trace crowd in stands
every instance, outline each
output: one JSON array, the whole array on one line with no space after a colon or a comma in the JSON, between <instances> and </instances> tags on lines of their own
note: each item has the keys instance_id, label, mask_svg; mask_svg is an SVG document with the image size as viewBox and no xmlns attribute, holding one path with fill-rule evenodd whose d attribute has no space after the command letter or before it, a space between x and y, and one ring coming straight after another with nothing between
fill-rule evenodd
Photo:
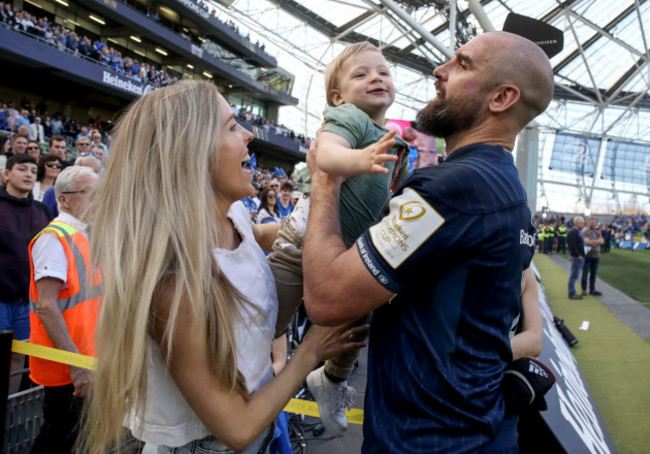
<instances>
[{"instance_id":1,"label":"crowd in stands","mask_svg":"<svg viewBox=\"0 0 650 454\"><path fill-rule=\"evenodd\" d=\"M272 170L259 167L253 171L253 185L255 192L242 201L249 211L253 223L261 224L281 222L293 209L297 200L302 194L296 190L296 183L292 176L285 173L283 169L276 168Z\"/></svg>"},{"instance_id":2,"label":"crowd in stands","mask_svg":"<svg viewBox=\"0 0 650 454\"><path fill-rule=\"evenodd\" d=\"M244 35L240 32L239 26L230 19L223 21L218 18L216 9L214 8L210 9L210 5L206 2L201 0L198 0L194 2L199 6L205 11L210 13L212 17L218 20L222 23L227 26L236 33L241 35L244 39L250 42L250 34ZM255 44L255 46L260 48L263 51L265 51L265 44L260 44L258 40Z\"/></svg>"},{"instance_id":3,"label":"crowd in stands","mask_svg":"<svg viewBox=\"0 0 650 454\"><path fill-rule=\"evenodd\" d=\"M52 187L60 170L75 163L78 158L89 155L97 159L100 165L108 151L108 136L101 132L101 123L98 118L84 127L67 116L63 122L58 114L53 119L47 114L47 107L43 101L33 108L28 98L23 98L19 110L15 108L14 102L7 103L0 101L0 171L4 172L10 158L15 155L26 154L31 156L37 166L37 176L33 198L39 201L43 199L48 188ZM41 124L40 111L44 114L45 121ZM53 202L53 212L57 208Z\"/></svg>"},{"instance_id":4,"label":"crowd in stands","mask_svg":"<svg viewBox=\"0 0 650 454\"><path fill-rule=\"evenodd\" d=\"M291 129L282 124L278 124L276 121L267 119L259 115L253 113L252 110L244 107L239 107L235 104L231 104L234 113L237 118L250 124L264 129L269 132L295 140L308 147L312 139L306 137L302 134L297 134Z\"/></svg>"},{"instance_id":5,"label":"crowd in stands","mask_svg":"<svg viewBox=\"0 0 650 454\"><path fill-rule=\"evenodd\" d=\"M87 125L82 125L76 120L68 116L63 116L59 113L53 116L49 115L47 106L44 99L34 106L29 98L24 97L18 106L15 101L6 102L0 99L0 131L5 131L5 136L15 134L36 141L44 147L50 137L59 135L64 137L68 146L72 145L79 136L97 136L105 151L108 138L100 132L106 128L98 116L93 120L89 119ZM10 141L8 147L13 145Z\"/></svg>"},{"instance_id":6,"label":"crowd in stands","mask_svg":"<svg viewBox=\"0 0 650 454\"><path fill-rule=\"evenodd\" d=\"M16 30L31 34L60 49L90 59L130 77L139 82L150 83L160 86L168 85L177 82L177 78L170 75L163 69L159 69L152 65L134 58L123 56L120 51L99 40L93 41L85 35L79 35L74 31L57 24L50 24L48 17L38 18L25 11L20 11L7 3L2 3L0 10L0 17L1 21Z\"/></svg>"}]
</instances>

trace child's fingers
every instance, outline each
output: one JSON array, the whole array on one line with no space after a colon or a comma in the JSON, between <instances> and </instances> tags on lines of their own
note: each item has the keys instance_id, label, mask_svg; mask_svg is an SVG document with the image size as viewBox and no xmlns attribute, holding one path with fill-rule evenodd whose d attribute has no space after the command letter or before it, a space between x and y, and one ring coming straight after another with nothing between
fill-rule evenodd
<instances>
[{"instance_id":1,"label":"child's fingers","mask_svg":"<svg viewBox=\"0 0 650 454\"><path fill-rule=\"evenodd\" d=\"M398 157L397 155L383 154L378 154L374 156L373 157L373 164L378 164L380 165L386 162L396 161Z\"/></svg>"},{"instance_id":2,"label":"child's fingers","mask_svg":"<svg viewBox=\"0 0 650 454\"><path fill-rule=\"evenodd\" d=\"M387 140L391 140L396 134L396 130L391 130L383 136L378 142L381 142Z\"/></svg>"},{"instance_id":3,"label":"child's fingers","mask_svg":"<svg viewBox=\"0 0 650 454\"><path fill-rule=\"evenodd\" d=\"M386 138L386 136L383 136L375 145L376 147L375 154L381 154L386 153L389 149L395 145L395 141L394 138Z\"/></svg>"},{"instance_id":4,"label":"child's fingers","mask_svg":"<svg viewBox=\"0 0 650 454\"><path fill-rule=\"evenodd\" d=\"M384 174L388 174L388 169L382 165L380 164L373 164L373 165L369 173L373 174L377 174L379 173Z\"/></svg>"}]
</instances>

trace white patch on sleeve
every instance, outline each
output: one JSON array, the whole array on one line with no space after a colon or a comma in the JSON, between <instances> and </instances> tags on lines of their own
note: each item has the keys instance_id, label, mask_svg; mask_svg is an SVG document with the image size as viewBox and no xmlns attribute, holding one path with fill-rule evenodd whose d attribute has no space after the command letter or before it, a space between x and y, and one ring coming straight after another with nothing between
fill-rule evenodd
<instances>
[{"instance_id":1,"label":"white patch on sleeve","mask_svg":"<svg viewBox=\"0 0 650 454\"><path fill-rule=\"evenodd\" d=\"M423 198L414 189L406 188L402 194L392 199L389 206L390 210L389 214L368 230L376 250L384 259L388 263L395 269L402 263L426 241L446 220Z\"/></svg>"}]
</instances>

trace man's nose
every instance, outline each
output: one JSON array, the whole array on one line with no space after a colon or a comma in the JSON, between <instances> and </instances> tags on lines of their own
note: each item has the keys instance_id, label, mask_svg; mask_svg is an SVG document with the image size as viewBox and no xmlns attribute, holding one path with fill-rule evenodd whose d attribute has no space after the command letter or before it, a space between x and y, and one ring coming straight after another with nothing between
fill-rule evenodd
<instances>
[{"instance_id":1,"label":"man's nose","mask_svg":"<svg viewBox=\"0 0 650 454\"><path fill-rule=\"evenodd\" d=\"M451 62L447 62L435 68L433 72L434 77L442 79L446 79L448 71L447 70L448 64Z\"/></svg>"}]
</instances>

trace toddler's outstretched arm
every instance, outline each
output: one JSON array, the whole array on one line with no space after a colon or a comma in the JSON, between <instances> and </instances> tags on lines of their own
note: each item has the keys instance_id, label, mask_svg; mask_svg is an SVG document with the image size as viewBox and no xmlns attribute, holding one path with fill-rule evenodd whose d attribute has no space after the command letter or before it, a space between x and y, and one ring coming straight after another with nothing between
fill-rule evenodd
<instances>
[{"instance_id":1,"label":"toddler's outstretched arm","mask_svg":"<svg viewBox=\"0 0 650 454\"><path fill-rule=\"evenodd\" d=\"M319 152L317 158L317 163L322 170L330 174L348 177L364 173L382 173L387 174L388 170L383 164L390 161L396 161L398 156L386 154L389 149L395 144L395 131L393 130L384 135L378 142L362 149L353 149L348 141L340 135L326 131L321 132L319 136Z\"/></svg>"}]
</instances>

